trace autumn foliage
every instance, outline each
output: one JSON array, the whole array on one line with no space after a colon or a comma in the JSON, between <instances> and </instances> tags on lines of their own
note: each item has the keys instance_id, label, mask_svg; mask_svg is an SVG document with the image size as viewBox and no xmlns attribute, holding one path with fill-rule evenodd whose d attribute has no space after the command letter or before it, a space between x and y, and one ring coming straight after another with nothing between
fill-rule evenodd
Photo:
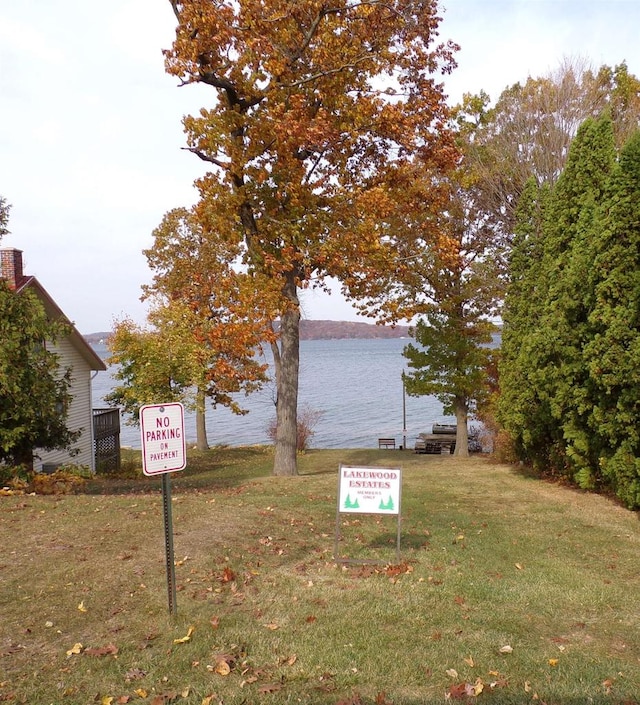
<instances>
[{"instance_id":1,"label":"autumn foliage","mask_svg":"<svg viewBox=\"0 0 640 705\"><path fill-rule=\"evenodd\" d=\"M432 75L453 69L453 44L433 45L439 21L432 1L334 2L272 0L212 3L205 0L170 0L178 21L175 43L165 53L167 70L184 84L199 83L212 88L210 105L184 120L188 149L205 162L209 170L196 182L201 196L195 210L211 241L230 251L251 275L280 320L279 343L273 346L278 390L275 473L294 474L299 350L300 288L322 286L327 275L342 280L346 294L357 297L382 295L396 263L402 232L393 227L407 208L434 210L442 203L438 176L455 162L456 154L445 126L447 113L442 87Z\"/></svg>"}]
</instances>

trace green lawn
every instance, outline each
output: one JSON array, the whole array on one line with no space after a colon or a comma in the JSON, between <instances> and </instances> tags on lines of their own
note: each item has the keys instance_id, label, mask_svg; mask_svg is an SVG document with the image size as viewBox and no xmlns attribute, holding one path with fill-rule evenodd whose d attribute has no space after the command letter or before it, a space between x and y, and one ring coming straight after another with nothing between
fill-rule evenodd
<instances>
[{"instance_id":1,"label":"green lawn","mask_svg":"<svg viewBox=\"0 0 640 705\"><path fill-rule=\"evenodd\" d=\"M172 475L178 613L171 618L168 607L160 478L136 478L92 481L84 493L72 496L0 496L0 702L32 703L179 704L306 703L400 705L463 702L563 705L640 703L640 530L638 516L601 497L542 482L484 458L459 460L451 456L419 456L409 452L368 450L312 451L300 457L301 477L271 478L271 451L263 448L217 449L190 457L189 469ZM403 467L401 558L396 561L396 517L341 514L339 552L342 557L379 560L380 564L335 564L334 550L338 464Z\"/></svg>"}]
</instances>

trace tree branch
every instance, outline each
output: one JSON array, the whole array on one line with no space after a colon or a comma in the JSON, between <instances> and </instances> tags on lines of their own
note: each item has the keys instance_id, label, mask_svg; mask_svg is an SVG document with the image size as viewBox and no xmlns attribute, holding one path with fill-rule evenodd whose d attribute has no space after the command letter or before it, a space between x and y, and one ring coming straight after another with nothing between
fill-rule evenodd
<instances>
[{"instance_id":1,"label":"tree branch","mask_svg":"<svg viewBox=\"0 0 640 705\"><path fill-rule=\"evenodd\" d=\"M326 70L287 84L280 84L280 87L287 88L294 88L314 81L325 76L339 73L347 69L354 69L368 58L367 56L363 56L353 62L342 65L333 69Z\"/></svg>"},{"instance_id":2,"label":"tree branch","mask_svg":"<svg viewBox=\"0 0 640 705\"><path fill-rule=\"evenodd\" d=\"M193 147L182 147L182 150L189 151L197 156L202 160L213 164L225 170L229 170L231 166L231 162L225 163L214 157L207 155L203 152L197 148Z\"/></svg>"}]
</instances>

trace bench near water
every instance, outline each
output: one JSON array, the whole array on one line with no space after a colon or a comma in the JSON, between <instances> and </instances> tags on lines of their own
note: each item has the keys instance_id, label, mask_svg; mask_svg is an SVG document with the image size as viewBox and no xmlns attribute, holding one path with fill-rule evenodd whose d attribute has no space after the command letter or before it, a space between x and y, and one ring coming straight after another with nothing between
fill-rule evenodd
<instances>
[{"instance_id":1,"label":"bench near water","mask_svg":"<svg viewBox=\"0 0 640 705\"><path fill-rule=\"evenodd\" d=\"M396 445L395 438L378 438L379 449L395 449Z\"/></svg>"}]
</instances>

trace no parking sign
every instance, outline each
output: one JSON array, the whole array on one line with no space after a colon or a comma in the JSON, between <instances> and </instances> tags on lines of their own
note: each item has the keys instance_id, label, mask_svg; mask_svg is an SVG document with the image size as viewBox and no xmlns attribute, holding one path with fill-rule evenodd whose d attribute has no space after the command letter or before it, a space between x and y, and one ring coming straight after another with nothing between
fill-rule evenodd
<instances>
[{"instance_id":1,"label":"no parking sign","mask_svg":"<svg viewBox=\"0 0 640 705\"><path fill-rule=\"evenodd\" d=\"M184 406L179 403L170 403L166 404L152 404L141 407L139 416L141 432L143 469L145 475L150 476L184 469L186 465L186 445L184 431Z\"/></svg>"},{"instance_id":2,"label":"no parking sign","mask_svg":"<svg viewBox=\"0 0 640 705\"><path fill-rule=\"evenodd\" d=\"M184 431L184 406L178 403L144 405L140 409L139 416L141 432L143 469L144 474L148 476L161 475L163 496L163 507L169 611L172 615L177 613L176 586L171 501L170 472L184 469L186 465L186 445Z\"/></svg>"}]
</instances>

